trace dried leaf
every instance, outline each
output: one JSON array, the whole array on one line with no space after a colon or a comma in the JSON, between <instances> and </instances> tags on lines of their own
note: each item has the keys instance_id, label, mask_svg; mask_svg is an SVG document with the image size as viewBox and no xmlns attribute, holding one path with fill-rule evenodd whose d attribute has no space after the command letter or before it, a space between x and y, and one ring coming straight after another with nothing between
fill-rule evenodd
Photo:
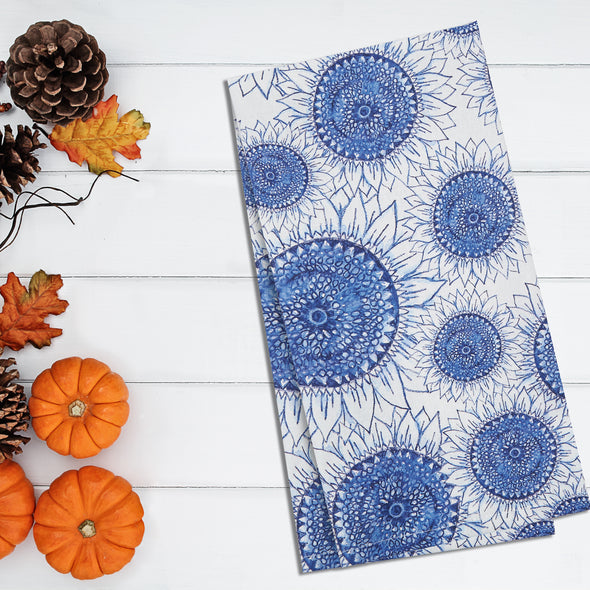
<instances>
[{"instance_id":1,"label":"dried leaf","mask_svg":"<svg viewBox=\"0 0 590 590\"><path fill-rule=\"evenodd\" d=\"M44 271L40 270L31 277L28 291L13 272L8 275L6 284L0 287L0 293L4 299L4 305L0 317L0 354L6 346L14 350L20 350L28 341L37 348L49 345L52 338L61 335L62 330L50 327L44 320L49 314L58 315L64 312L68 305L67 301L58 299L57 292L64 283L59 275L47 275Z\"/></svg>"},{"instance_id":2,"label":"dried leaf","mask_svg":"<svg viewBox=\"0 0 590 590\"><path fill-rule=\"evenodd\" d=\"M141 152L136 142L147 137L150 129L150 124L144 121L143 115L137 110L130 111L118 119L117 111L118 107L117 96L113 95L106 101L101 102L94 107L93 116L87 120L76 119L64 127L57 125L49 137L51 143L56 149L67 152L70 161L81 165L86 161L90 171L96 174L106 171L112 176L118 176L117 172L121 172L124 167L115 161L113 152L116 151L128 159L137 159L141 157Z\"/></svg>"}]
</instances>

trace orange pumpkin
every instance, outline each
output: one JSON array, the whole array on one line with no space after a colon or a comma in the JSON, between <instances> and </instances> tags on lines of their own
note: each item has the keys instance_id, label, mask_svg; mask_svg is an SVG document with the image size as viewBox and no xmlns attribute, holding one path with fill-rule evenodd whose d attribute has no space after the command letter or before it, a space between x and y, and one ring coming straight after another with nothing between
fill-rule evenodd
<instances>
[{"instance_id":1,"label":"orange pumpkin","mask_svg":"<svg viewBox=\"0 0 590 590\"><path fill-rule=\"evenodd\" d=\"M49 447L58 453L64 455L70 454L76 458L85 458L96 455L104 448L108 447L118 438L121 428L126 422L129 414L128 397L128 390L122 378L103 363L91 358L85 359L70 357L56 362L48 369L42 372L34 381L29 406L33 427L37 435L46 442Z\"/></svg>"},{"instance_id":2,"label":"orange pumpkin","mask_svg":"<svg viewBox=\"0 0 590 590\"><path fill-rule=\"evenodd\" d=\"M35 499L33 487L20 466L9 459L5 459L0 465L0 559L11 553L17 544L21 543L27 536L33 524L33 512L35 508Z\"/></svg>"},{"instance_id":3,"label":"orange pumpkin","mask_svg":"<svg viewBox=\"0 0 590 590\"><path fill-rule=\"evenodd\" d=\"M136 548L141 542L144 534L143 509L139 498L126 480L104 469L93 466L86 466L77 471L72 469L59 476L39 498L35 512L34 539L40 552L46 555L46 560L53 568L62 573L70 573L77 579L92 579L118 571L132 559Z\"/></svg>"}]
</instances>

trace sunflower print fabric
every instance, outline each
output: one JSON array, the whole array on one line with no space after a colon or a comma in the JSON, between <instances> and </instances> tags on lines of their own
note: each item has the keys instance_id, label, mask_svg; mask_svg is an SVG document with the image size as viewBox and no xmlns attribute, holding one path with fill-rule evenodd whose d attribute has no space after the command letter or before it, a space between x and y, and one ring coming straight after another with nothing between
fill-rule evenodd
<instances>
[{"instance_id":1,"label":"sunflower print fabric","mask_svg":"<svg viewBox=\"0 0 590 590\"><path fill-rule=\"evenodd\" d=\"M477 22L420 36L248 74L229 81L244 199L247 211L303 571L312 571L553 534L555 517L590 509L550 330L537 281Z\"/></svg>"}]
</instances>

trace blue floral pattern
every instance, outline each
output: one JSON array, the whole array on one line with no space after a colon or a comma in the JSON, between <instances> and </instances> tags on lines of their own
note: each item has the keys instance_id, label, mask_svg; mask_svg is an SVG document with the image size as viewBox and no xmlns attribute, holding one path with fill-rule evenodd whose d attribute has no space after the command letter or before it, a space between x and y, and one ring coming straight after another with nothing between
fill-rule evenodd
<instances>
[{"instance_id":1,"label":"blue floral pattern","mask_svg":"<svg viewBox=\"0 0 590 590\"><path fill-rule=\"evenodd\" d=\"M385 450L355 465L339 485L334 506L334 522L342 551L349 563L360 563L413 555L433 546L446 543L453 535L458 517L456 504L452 503L450 490L438 464L430 459L413 451L403 450Z\"/></svg>"},{"instance_id":2,"label":"blue floral pattern","mask_svg":"<svg viewBox=\"0 0 590 590\"><path fill-rule=\"evenodd\" d=\"M526 287L526 295L519 294L514 296L515 306L513 310L514 316L521 325L525 343L520 375L528 386L537 387L549 394L562 399L565 395L546 314L542 301L539 286L535 283L528 283Z\"/></svg>"},{"instance_id":3,"label":"blue floral pattern","mask_svg":"<svg viewBox=\"0 0 590 590\"><path fill-rule=\"evenodd\" d=\"M541 298L477 23L467 23L435 32L243 75L229 81L244 199L247 212L302 567L307 572L553 534L554 518L590 509L590 505L574 439L549 322Z\"/></svg>"},{"instance_id":4,"label":"blue floral pattern","mask_svg":"<svg viewBox=\"0 0 590 590\"><path fill-rule=\"evenodd\" d=\"M425 261L433 271L461 280L464 284L495 279L498 274L505 276L512 271L517 271L529 253L507 155L501 143L491 147L485 139L478 144L470 139L465 146L458 144L439 153L431 168L424 171L422 192L409 197L408 215L403 222L412 233L413 238Z\"/></svg>"},{"instance_id":5,"label":"blue floral pattern","mask_svg":"<svg viewBox=\"0 0 590 590\"><path fill-rule=\"evenodd\" d=\"M526 525L519 530L515 536L515 540L519 540L543 536L552 535L555 533L554 523L550 520L543 520Z\"/></svg>"},{"instance_id":6,"label":"blue floral pattern","mask_svg":"<svg viewBox=\"0 0 590 590\"><path fill-rule=\"evenodd\" d=\"M316 90L313 107L313 117L318 137L329 149L344 157L364 161L387 157L408 138L416 121L418 103L415 89L410 78L400 66L390 59L380 55L359 53L344 57L333 64L323 73Z\"/></svg>"},{"instance_id":7,"label":"blue floral pattern","mask_svg":"<svg viewBox=\"0 0 590 590\"><path fill-rule=\"evenodd\" d=\"M333 387L364 375L380 362L393 342L399 321L399 302L394 283L388 272L372 254L354 243L341 240L320 239L299 244L277 256L272 262L277 291L282 294L282 306L286 331L291 335L292 351L291 356L299 376L307 384Z\"/></svg>"},{"instance_id":8,"label":"blue floral pattern","mask_svg":"<svg viewBox=\"0 0 590 590\"><path fill-rule=\"evenodd\" d=\"M315 480L305 489L296 513L296 520L301 554L307 566L312 570L340 567L340 560L322 487L319 480Z\"/></svg>"},{"instance_id":9,"label":"blue floral pattern","mask_svg":"<svg viewBox=\"0 0 590 590\"><path fill-rule=\"evenodd\" d=\"M557 459L557 446L555 438L550 429L540 420L528 414L511 412L495 418L485 423L473 438L470 451L470 465L475 478L482 487L495 496L508 500L517 500L532 496L547 483L555 467Z\"/></svg>"},{"instance_id":10,"label":"blue floral pattern","mask_svg":"<svg viewBox=\"0 0 590 590\"><path fill-rule=\"evenodd\" d=\"M552 400L545 401L534 392L514 389L496 394L493 400L479 399L458 413L458 418L451 418L449 428L445 432L443 455L451 472L449 480L462 484L462 504L465 509L477 511L482 522L490 522L491 526L505 525L509 527L523 526L534 515L540 511L550 511L554 494L562 495L564 483L571 479L579 480L581 470L568 416L563 406Z\"/></svg>"},{"instance_id":11,"label":"blue floral pattern","mask_svg":"<svg viewBox=\"0 0 590 590\"><path fill-rule=\"evenodd\" d=\"M425 315L421 330L422 334L416 349L419 353L417 366L424 378L426 389L449 399L473 399L490 395L497 389L502 389L515 378L518 368L514 360L520 349L522 340L516 323L508 311L498 302L498 298L484 293L475 293L468 297L458 293L452 298L438 300Z\"/></svg>"}]
</instances>

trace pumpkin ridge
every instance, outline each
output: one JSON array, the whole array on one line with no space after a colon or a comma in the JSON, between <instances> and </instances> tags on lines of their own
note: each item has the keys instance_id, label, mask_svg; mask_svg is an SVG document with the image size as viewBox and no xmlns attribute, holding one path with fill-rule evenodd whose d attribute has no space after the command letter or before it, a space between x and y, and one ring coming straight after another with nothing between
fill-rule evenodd
<instances>
[{"instance_id":1,"label":"pumpkin ridge","mask_svg":"<svg viewBox=\"0 0 590 590\"><path fill-rule=\"evenodd\" d=\"M3 494L20 483L21 483L20 479L16 479L15 481L11 482L8 486L4 488L0 487L0 494ZM0 478L1 482L3 478Z\"/></svg>"},{"instance_id":2,"label":"pumpkin ridge","mask_svg":"<svg viewBox=\"0 0 590 590\"><path fill-rule=\"evenodd\" d=\"M57 383L50 369L46 369L40 373L32 384L31 393L31 398L37 398L46 402L51 403L55 403L60 406L63 402L63 401L56 402L47 398L43 393L44 389L41 391L39 391L40 385L38 385L38 380L47 377L48 380L51 380L57 391L59 391L63 398L67 398L67 394L63 390Z\"/></svg>"},{"instance_id":3,"label":"pumpkin ridge","mask_svg":"<svg viewBox=\"0 0 590 590\"><path fill-rule=\"evenodd\" d=\"M18 486L22 486L23 482L24 481L16 481L11 484L6 488L0 489L0 494L2 495L6 495L10 493L13 493L12 489L17 487Z\"/></svg>"},{"instance_id":4,"label":"pumpkin ridge","mask_svg":"<svg viewBox=\"0 0 590 590\"><path fill-rule=\"evenodd\" d=\"M96 494L96 498L98 498L102 495L104 491L110 484L116 476L111 472L110 472L112 476L107 482L103 484L98 494ZM84 505L86 508L86 503L88 502L87 491L84 486L80 484L80 493L84 500ZM89 508L89 511L95 507L93 506ZM78 477L79 480L79 474Z\"/></svg>"},{"instance_id":5,"label":"pumpkin ridge","mask_svg":"<svg viewBox=\"0 0 590 590\"><path fill-rule=\"evenodd\" d=\"M120 425L107 420L101 417L96 415L95 413L90 410L89 410L93 417L105 423L116 427L119 429L123 428ZM108 406L113 404L110 403L106 403L102 404L93 404L93 407L98 406L104 405Z\"/></svg>"},{"instance_id":6,"label":"pumpkin ridge","mask_svg":"<svg viewBox=\"0 0 590 590\"><path fill-rule=\"evenodd\" d=\"M70 511L70 507L67 507L62 504L56 500L56 498L52 495L51 491L51 487L46 490L48 494L48 495L54 503L67 513L71 512ZM42 526L46 526L48 525L44 525Z\"/></svg>"},{"instance_id":7,"label":"pumpkin ridge","mask_svg":"<svg viewBox=\"0 0 590 590\"><path fill-rule=\"evenodd\" d=\"M118 527L114 526L109 528L106 532L101 532L101 537L113 545L119 547L135 550L138 545L130 544L125 544L113 541L110 537L110 534L118 530L123 529L131 529L136 528L140 522L143 528L141 535L142 540L145 533L145 527L143 524L143 515L139 520L133 523L126 525Z\"/></svg>"},{"instance_id":8,"label":"pumpkin ridge","mask_svg":"<svg viewBox=\"0 0 590 590\"><path fill-rule=\"evenodd\" d=\"M114 373L113 371L109 371L102 376L101 377L90 390L88 394L89 398L90 397L95 389L99 387L102 381L109 376Z\"/></svg>"},{"instance_id":9,"label":"pumpkin ridge","mask_svg":"<svg viewBox=\"0 0 590 590\"><path fill-rule=\"evenodd\" d=\"M35 526L42 527L46 529L50 528L58 531L62 533L70 533L72 529L64 527L48 527L47 525L43 525L35 522ZM71 542L71 539L64 537L61 543L50 552L46 555L48 555L56 551L60 551L66 545Z\"/></svg>"},{"instance_id":10,"label":"pumpkin ridge","mask_svg":"<svg viewBox=\"0 0 590 590\"><path fill-rule=\"evenodd\" d=\"M79 470L76 470L76 477L77 487L79 492L80 502L82 506L82 510L83 514L85 514L89 512L84 496L82 492L82 488L79 475Z\"/></svg>"},{"instance_id":11,"label":"pumpkin ridge","mask_svg":"<svg viewBox=\"0 0 590 590\"><path fill-rule=\"evenodd\" d=\"M49 416L62 413L62 404L54 403L37 396L31 396L29 402L29 406L31 406L31 402L36 405L37 403L42 402L44 404L48 404L56 407L56 410L49 413L43 414L38 413L38 410L35 411L35 417Z\"/></svg>"},{"instance_id":12,"label":"pumpkin ridge","mask_svg":"<svg viewBox=\"0 0 590 590\"><path fill-rule=\"evenodd\" d=\"M101 575L105 575L105 573L102 567L101 562L100 556L98 552L98 545L96 541L92 543L92 548L94 552L96 558L97 566L101 573Z\"/></svg>"},{"instance_id":13,"label":"pumpkin ridge","mask_svg":"<svg viewBox=\"0 0 590 590\"><path fill-rule=\"evenodd\" d=\"M66 398L70 395L66 392L64 390L57 382L53 375L51 368L47 370L51 379L59 390L61 391Z\"/></svg>"},{"instance_id":14,"label":"pumpkin ridge","mask_svg":"<svg viewBox=\"0 0 590 590\"><path fill-rule=\"evenodd\" d=\"M62 416L62 412L60 411L61 412L57 412L54 414L48 414L41 416L36 416L32 418L32 422L33 428L36 432L35 428L34 423L38 418L45 418L49 416ZM59 422L42 440L46 441L53 432L59 427L62 422Z\"/></svg>"},{"instance_id":15,"label":"pumpkin ridge","mask_svg":"<svg viewBox=\"0 0 590 590\"><path fill-rule=\"evenodd\" d=\"M101 512L97 514L94 520L96 521L103 517L106 512L111 512L115 510L122 504L126 501L129 496L134 493L132 488L128 493L119 500L113 504L105 508ZM138 520L142 520L143 516L142 517Z\"/></svg>"},{"instance_id":16,"label":"pumpkin ridge","mask_svg":"<svg viewBox=\"0 0 590 590\"><path fill-rule=\"evenodd\" d=\"M105 363L106 371L92 386L88 391L86 395L89 396L92 392L99 384L104 378L112 372L109 367ZM80 391L80 382L82 374L82 366L87 359L83 359L80 372L78 378L78 391Z\"/></svg>"},{"instance_id":17,"label":"pumpkin ridge","mask_svg":"<svg viewBox=\"0 0 590 590\"><path fill-rule=\"evenodd\" d=\"M74 563L79 559L80 553L82 550L82 543L79 541L77 550L70 566L69 564L67 571L63 572L60 571L60 573L67 573L72 569ZM46 560L49 562L48 558L56 553L60 552L66 544L65 542L64 544L50 552L46 554Z\"/></svg>"},{"instance_id":18,"label":"pumpkin ridge","mask_svg":"<svg viewBox=\"0 0 590 590\"><path fill-rule=\"evenodd\" d=\"M92 436L91 432L89 430L86 426L85 421L84 422L84 428L87 434L90 439L98 448L102 450L103 448ZM80 484L80 490L82 494L82 487Z\"/></svg>"},{"instance_id":19,"label":"pumpkin ridge","mask_svg":"<svg viewBox=\"0 0 590 590\"><path fill-rule=\"evenodd\" d=\"M84 424L84 428L86 429L86 433L92 442L100 449L102 449L102 448L94 439L91 432L86 428L86 424ZM82 487L80 487L80 492L82 489Z\"/></svg>"}]
</instances>

